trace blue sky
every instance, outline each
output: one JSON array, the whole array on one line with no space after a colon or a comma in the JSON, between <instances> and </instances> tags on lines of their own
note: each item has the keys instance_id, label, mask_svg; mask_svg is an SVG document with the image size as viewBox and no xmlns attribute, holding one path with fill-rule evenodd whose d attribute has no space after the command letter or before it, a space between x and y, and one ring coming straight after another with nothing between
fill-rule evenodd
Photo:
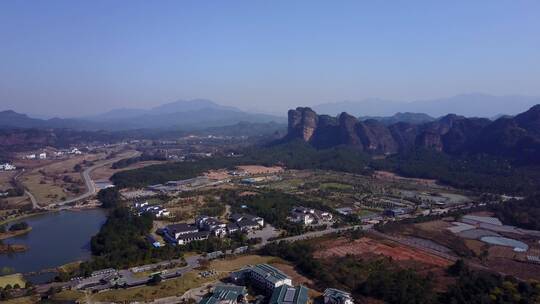
<instances>
[{"instance_id":1,"label":"blue sky","mask_svg":"<svg viewBox=\"0 0 540 304\"><path fill-rule=\"evenodd\" d=\"M346 100L360 100L373 97L400 100L425 99L472 92L481 92L498 95L513 94L540 95L540 1L481 1L143 1L7 1L0 1L0 108L49 116L75 116L100 112L119 107L149 107L179 99L204 98L245 109L269 112L283 112L290 107Z\"/></svg>"}]
</instances>

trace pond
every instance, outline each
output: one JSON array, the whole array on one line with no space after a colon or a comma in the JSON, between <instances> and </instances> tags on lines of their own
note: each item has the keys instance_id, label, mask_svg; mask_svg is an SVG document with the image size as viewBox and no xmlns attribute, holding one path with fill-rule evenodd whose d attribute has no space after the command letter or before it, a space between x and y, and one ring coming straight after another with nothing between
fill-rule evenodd
<instances>
[{"instance_id":1,"label":"pond","mask_svg":"<svg viewBox=\"0 0 540 304\"><path fill-rule=\"evenodd\" d=\"M97 233L106 219L106 214L104 210L100 209L91 209L82 211L62 211L38 215L20 220L12 223L24 221L28 223L32 228L30 232L24 235L19 236L4 240L4 244L22 244L27 246L28 250L22 253L4 254L0 255L0 267L6 267L14 269L14 271L24 273L41 271L39 270L54 268L73 261L89 259L90 255L90 238Z\"/></svg>"}]
</instances>

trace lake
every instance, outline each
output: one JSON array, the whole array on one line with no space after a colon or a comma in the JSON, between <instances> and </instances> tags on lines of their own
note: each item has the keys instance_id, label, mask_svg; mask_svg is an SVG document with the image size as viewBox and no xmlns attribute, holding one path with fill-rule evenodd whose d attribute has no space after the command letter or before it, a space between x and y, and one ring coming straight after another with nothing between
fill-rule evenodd
<instances>
[{"instance_id":1,"label":"lake","mask_svg":"<svg viewBox=\"0 0 540 304\"><path fill-rule=\"evenodd\" d=\"M8 255L4 254L0 255L0 267L7 267L15 269L15 272L33 272L45 269L54 268L73 261L88 259L91 255L90 250L90 238L97 233L106 219L106 212L100 208L80 211L62 211L33 216L13 222L14 223L23 221L28 223L33 229L27 234L4 240L4 244L23 244L29 248L26 252Z\"/></svg>"}]
</instances>

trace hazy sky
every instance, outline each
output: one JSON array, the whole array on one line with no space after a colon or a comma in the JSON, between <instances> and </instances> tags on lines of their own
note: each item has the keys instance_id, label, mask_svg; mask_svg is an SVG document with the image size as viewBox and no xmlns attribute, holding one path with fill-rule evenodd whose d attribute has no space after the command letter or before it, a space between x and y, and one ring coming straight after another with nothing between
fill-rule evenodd
<instances>
[{"instance_id":1,"label":"hazy sky","mask_svg":"<svg viewBox=\"0 0 540 304\"><path fill-rule=\"evenodd\" d=\"M118 107L149 107L178 99L207 98L223 104L269 112L281 112L292 106L374 97L403 100L432 98L471 92L483 92L497 95L510 94L540 95L540 1L498 0L428 1L163 1L26 1L4 0L0 2L0 110L11 109L32 114L72 116L101 112Z\"/></svg>"}]
</instances>

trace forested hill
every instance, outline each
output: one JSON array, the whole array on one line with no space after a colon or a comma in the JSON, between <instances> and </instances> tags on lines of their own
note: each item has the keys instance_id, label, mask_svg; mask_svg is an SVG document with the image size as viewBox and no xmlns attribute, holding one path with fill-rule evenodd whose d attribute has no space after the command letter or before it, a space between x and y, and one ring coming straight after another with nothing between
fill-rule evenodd
<instances>
[{"instance_id":1,"label":"forested hill","mask_svg":"<svg viewBox=\"0 0 540 304\"><path fill-rule=\"evenodd\" d=\"M292 169L321 169L369 175L374 170L389 170L406 176L436 179L445 184L465 189L498 193L530 194L540 189L540 167L524 166L515 166L510 162L506 160L487 155L478 155L467 157L457 157L427 149L416 150L387 157L383 159L373 159L370 155L348 147L338 147L327 149L316 149L301 141L293 141L287 143L265 147L253 147L244 151L244 157L206 159L195 162L181 162L170 164L156 165L138 169L116 173L112 178L113 182L120 187L138 187L170 181L191 178L197 176L210 169L229 168L242 164L282 165Z\"/></svg>"}]
</instances>

